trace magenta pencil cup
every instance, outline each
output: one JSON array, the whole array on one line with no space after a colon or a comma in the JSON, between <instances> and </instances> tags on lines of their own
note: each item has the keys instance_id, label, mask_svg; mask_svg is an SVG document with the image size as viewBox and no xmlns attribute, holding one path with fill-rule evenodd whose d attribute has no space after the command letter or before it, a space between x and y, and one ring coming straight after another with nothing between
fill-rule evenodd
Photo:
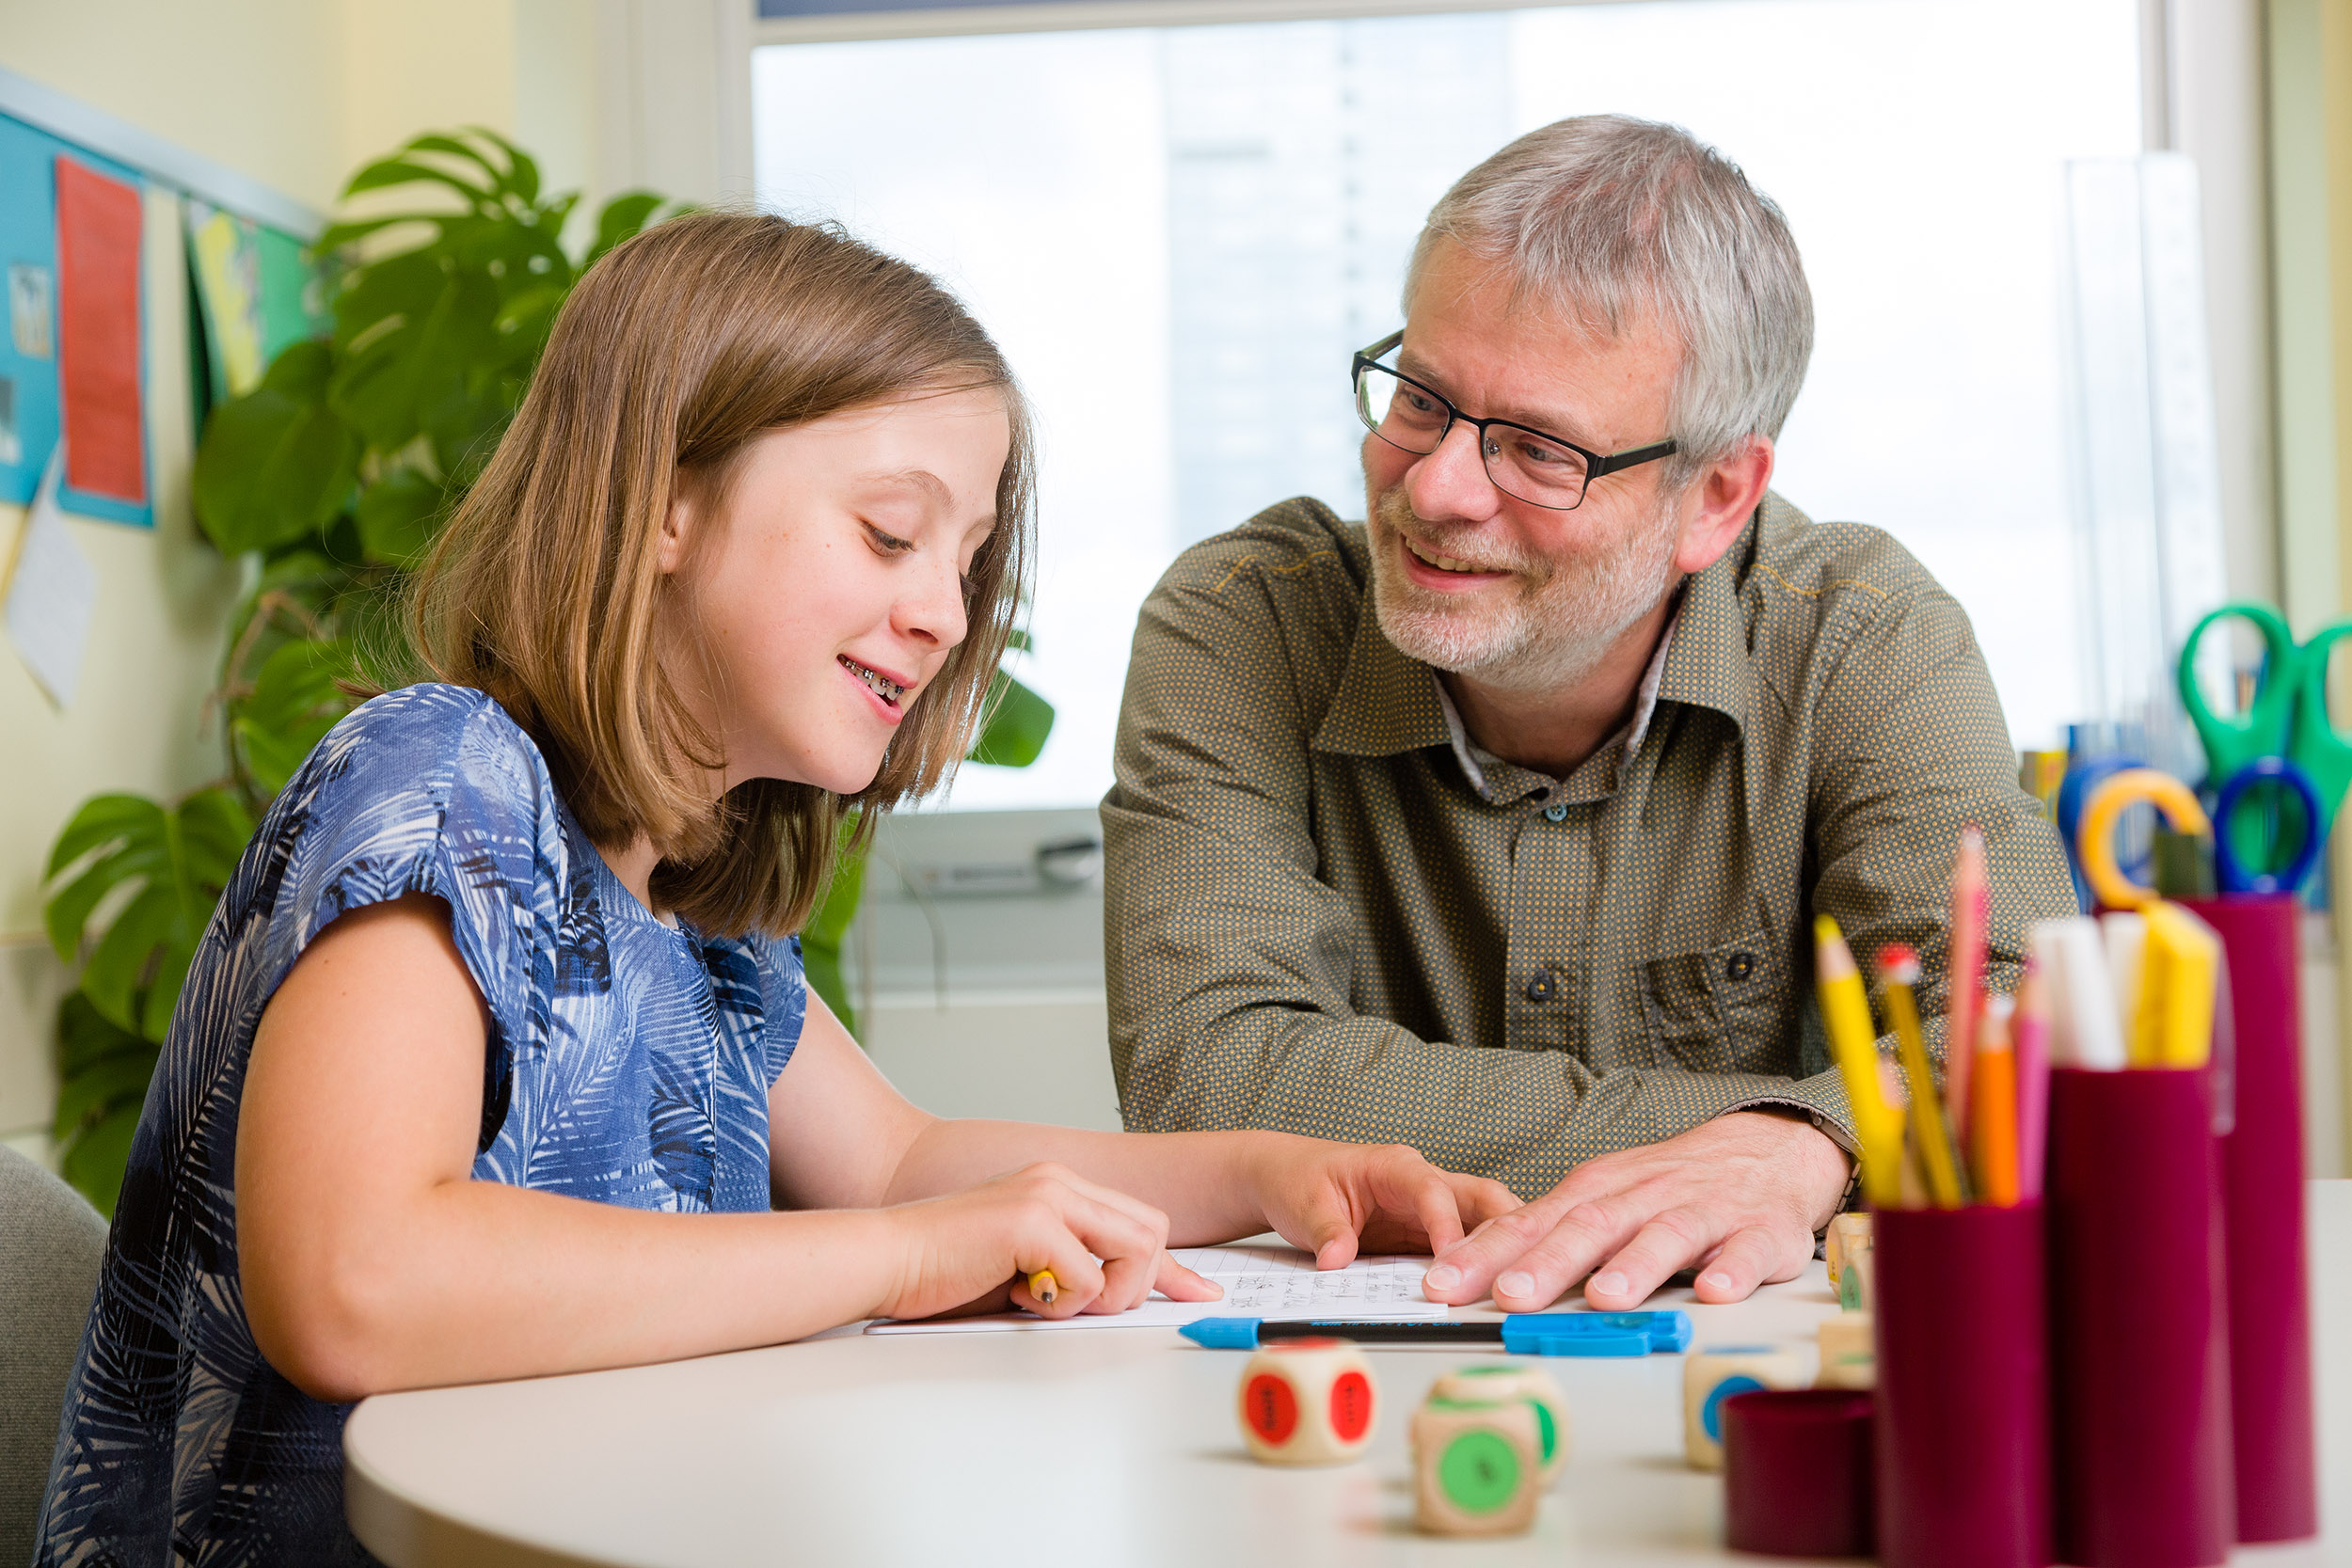
<instances>
[{"instance_id":1,"label":"magenta pencil cup","mask_svg":"<svg viewBox=\"0 0 2352 1568\"><path fill-rule=\"evenodd\" d=\"M1726 1545L1736 1551L1806 1558L1870 1556L1876 1533L1872 1455L1873 1395L1866 1390L1816 1388L1788 1390L1752 1390L1726 1398L1722 1406Z\"/></svg>"},{"instance_id":2,"label":"magenta pencil cup","mask_svg":"<svg viewBox=\"0 0 2352 1568\"><path fill-rule=\"evenodd\" d=\"M2201 1568L2224 1561L2236 1532L2219 1166L2209 1077L2205 1069L2060 1070L2053 1072L2047 1213L2051 1308L2056 1546L2059 1561L2087 1568Z\"/></svg>"},{"instance_id":3,"label":"magenta pencil cup","mask_svg":"<svg viewBox=\"0 0 2352 1568\"><path fill-rule=\"evenodd\" d=\"M1880 1559L1889 1568L2042 1568L2052 1561L2050 1412L2042 1205L2029 1202L2016 1207L1878 1211L1874 1219L1873 1313L1877 1338L1876 1461Z\"/></svg>"},{"instance_id":4,"label":"magenta pencil cup","mask_svg":"<svg viewBox=\"0 0 2352 1568\"><path fill-rule=\"evenodd\" d=\"M2219 934L2227 957L2234 1042L2234 1128L2221 1141L2222 1197L2227 1255L2237 1540L2250 1544L2313 1537L2319 1530L2312 1370L2306 1248L2298 970L2300 902L2291 895L2227 896L2185 902Z\"/></svg>"}]
</instances>

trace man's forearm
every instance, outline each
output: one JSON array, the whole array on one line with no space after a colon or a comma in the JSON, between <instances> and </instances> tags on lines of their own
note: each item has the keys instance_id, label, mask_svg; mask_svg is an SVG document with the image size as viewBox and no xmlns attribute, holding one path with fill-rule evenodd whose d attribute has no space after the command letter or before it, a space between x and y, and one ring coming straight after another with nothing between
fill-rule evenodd
<instances>
[{"instance_id":1,"label":"man's forearm","mask_svg":"<svg viewBox=\"0 0 2352 1568\"><path fill-rule=\"evenodd\" d=\"M1850 1144L1843 1090L1832 1073L1807 1079L1653 1069L1595 1071L1566 1053L1491 1049L1421 1039L1400 1026L1372 1019L1304 1014L1293 1007L1259 1006L1194 1026L1184 1008L1114 1036L1126 1123L1137 1131L1259 1128L1350 1141L1407 1143L1446 1168L1496 1178L1524 1197L1549 1190L1571 1168L1597 1156L1677 1135L1729 1111L1781 1105L1810 1117L1836 1141Z\"/></svg>"}]
</instances>

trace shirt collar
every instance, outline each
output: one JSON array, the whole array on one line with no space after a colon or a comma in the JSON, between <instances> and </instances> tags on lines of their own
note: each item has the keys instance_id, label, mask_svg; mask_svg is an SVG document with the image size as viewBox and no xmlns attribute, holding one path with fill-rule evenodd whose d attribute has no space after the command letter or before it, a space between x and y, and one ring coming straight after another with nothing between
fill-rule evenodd
<instances>
[{"instance_id":1,"label":"shirt collar","mask_svg":"<svg viewBox=\"0 0 2352 1568\"><path fill-rule=\"evenodd\" d=\"M1731 547L1703 571L1684 580L1681 601L1646 673L1626 756L1636 751L1659 701L1692 704L1723 713L1744 729L1755 683L1740 591L1756 562L1761 521L1803 522L1803 515L1771 492ZM1403 654L1379 629L1370 583L1363 589L1359 620L1339 687L1311 744L1318 751L1363 756L1385 756L1444 744L1467 758L1467 747L1454 739L1461 726L1431 667Z\"/></svg>"},{"instance_id":2,"label":"shirt collar","mask_svg":"<svg viewBox=\"0 0 2352 1568\"><path fill-rule=\"evenodd\" d=\"M1648 730L1656 707L1667 657L1680 615L1679 606L1670 614L1638 686L1636 705L1629 722L1603 744L1622 743L1615 766L1619 779L1625 765L1637 752ZM1472 740L1441 677L1431 672L1454 752L1472 788L1484 798L1493 799L1487 776L1490 769L1509 766Z\"/></svg>"}]
</instances>

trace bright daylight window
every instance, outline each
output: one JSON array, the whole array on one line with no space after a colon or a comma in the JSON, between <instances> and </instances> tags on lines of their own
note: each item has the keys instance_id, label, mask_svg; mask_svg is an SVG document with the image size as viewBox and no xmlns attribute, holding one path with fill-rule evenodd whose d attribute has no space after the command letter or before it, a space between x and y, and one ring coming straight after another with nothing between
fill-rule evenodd
<instances>
[{"instance_id":1,"label":"bright daylight window","mask_svg":"<svg viewBox=\"0 0 2352 1568\"><path fill-rule=\"evenodd\" d=\"M761 201L797 215L823 215L942 276L1000 340L1041 412L1043 467L1035 652L1019 672L1060 709L1053 741L1031 769L966 768L950 802L961 809L1089 805L1108 786L1117 708L1137 606L1178 549L1302 492L1362 516L1347 356L1399 325L1397 292L1412 234L1446 183L1513 135L1568 114L1614 110L1679 123L1725 150L1788 212L1810 275L1820 325L1808 382L1784 435L1775 488L1814 517L1876 523L1912 548L1972 614L2019 746L2051 745L2087 706L2078 657L2059 309L2060 162L2135 154L2142 147L2137 0L1655 0L1489 13L762 46L754 53L755 166Z\"/></svg>"}]
</instances>

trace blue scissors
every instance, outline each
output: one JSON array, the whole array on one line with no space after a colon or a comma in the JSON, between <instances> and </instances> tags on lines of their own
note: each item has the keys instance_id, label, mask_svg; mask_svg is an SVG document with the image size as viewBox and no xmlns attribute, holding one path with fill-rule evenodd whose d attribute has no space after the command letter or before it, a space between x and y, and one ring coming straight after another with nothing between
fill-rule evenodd
<instances>
[{"instance_id":1,"label":"blue scissors","mask_svg":"<svg viewBox=\"0 0 2352 1568\"><path fill-rule=\"evenodd\" d=\"M2215 811L2217 874L2227 891L2291 889L2310 873L2352 779L2352 741L2335 728L2326 699L2329 657L2335 642L2352 635L2352 619L2333 622L2298 645L2280 612L2265 604L2247 601L2225 605L2200 619L2184 643L2176 673L2182 701L2202 744L2209 766L2208 785L2219 791ZM2243 714L2217 714L2209 706L2196 674L2198 650L2207 630L2223 619L2240 619L2254 625L2265 643L2265 660L2251 699ZM2292 827L2278 808L2282 791L2301 805L2300 822Z\"/></svg>"}]
</instances>

